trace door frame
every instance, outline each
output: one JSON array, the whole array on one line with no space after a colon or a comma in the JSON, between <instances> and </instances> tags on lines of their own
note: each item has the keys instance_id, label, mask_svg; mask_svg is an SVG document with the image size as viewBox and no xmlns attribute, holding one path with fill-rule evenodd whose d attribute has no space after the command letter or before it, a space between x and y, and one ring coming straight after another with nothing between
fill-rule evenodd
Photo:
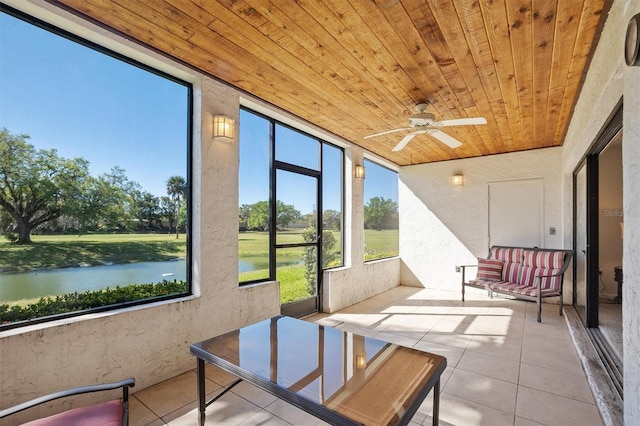
<instances>
[{"instance_id":1,"label":"door frame","mask_svg":"<svg viewBox=\"0 0 640 426\"><path fill-rule=\"evenodd\" d=\"M323 263L322 254L322 237L323 233L322 222L322 172L273 159L273 164L271 182L273 182L271 189L271 199L275 201L271 204L270 219L271 223L270 230L270 241L272 241L272 248L270 251L270 276L277 278L276 271L276 258L278 249L296 247L316 247L316 294L308 298L286 304L281 306L281 314L298 318L314 312L318 312L322 303L321 297L322 293L322 267ZM277 241L277 171L283 171L300 175L301 176L316 178L316 241L311 243L278 244ZM322 150L320 145L320 160L322 160Z\"/></svg>"},{"instance_id":2,"label":"door frame","mask_svg":"<svg viewBox=\"0 0 640 426\"><path fill-rule=\"evenodd\" d=\"M580 249L577 245L577 237L578 233L577 224L578 209L577 202L577 176L582 167L586 167L586 240L586 289L585 318L581 318L587 328L597 328L599 323L598 313L599 291L599 156L622 129L623 102L621 98L618 103L584 156L573 171L573 248L574 252ZM575 308L577 301L577 262L573 261L573 298L572 303Z\"/></svg>"}]
</instances>

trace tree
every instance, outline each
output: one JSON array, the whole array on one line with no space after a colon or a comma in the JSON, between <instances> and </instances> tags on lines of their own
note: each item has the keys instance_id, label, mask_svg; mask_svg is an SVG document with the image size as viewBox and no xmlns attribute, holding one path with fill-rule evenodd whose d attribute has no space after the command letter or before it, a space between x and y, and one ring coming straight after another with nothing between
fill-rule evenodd
<instances>
[{"instance_id":1,"label":"tree","mask_svg":"<svg viewBox=\"0 0 640 426\"><path fill-rule=\"evenodd\" d=\"M292 222L298 221L302 219L302 215L300 211L295 208L295 206L286 204L279 200L276 200L276 225L278 229L284 229L288 227Z\"/></svg>"},{"instance_id":2,"label":"tree","mask_svg":"<svg viewBox=\"0 0 640 426\"><path fill-rule=\"evenodd\" d=\"M326 209L323 214L323 225L324 229L340 230L341 224L341 212L330 209Z\"/></svg>"},{"instance_id":3,"label":"tree","mask_svg":"<svg viewBox=\"0 0 640 426\"><path fill-rule=\"evenodd\" d=\"M247 224L247 228L251 230L265 231L269 230L269 220L270 214L268 201L261 201L249 206L250 212L248 216Z\"/></svg>"},{"instance_id":4,"label":"tree","mask_svg":"<svg viewBox=\"0 0 640 426\"><path fill-rule=\"evenodd\" d=\"M18 244L31 244L31 231L38 226L58 218L65 212L65 206L81 193L82 184L88 177L88 161L78 158L70 160L58 156L56 150L36 150L34 146L26 142L28 135L13 135L4 127L0 132L0 206L12 217L16 227Z\"/></svg>"},{"instance_id":5,"label":"tree","mask_svg":"<svg viewBox=\"0 0 640 426\"><path fill-rule=\"evenodd\" d=\"M179 235L179 221L178 214L181 209L181 202L186 199L187 186L184 178L180 176L171 176L167 182L167 194L173 199L176 204L176 239Z\"/></svg>"},{"instance_id":6,"label":"tree","mask_svg":"<svg viewBox=\"0 0 640 426\"><path fill-rule=\"evenodd\" d=\"M389 228L393 228L397 227L397 204L390 199L386 199L383 197L371 197L368 204L364 206L364 218L365 228L380 230L385 227Z\"/></svg>"},{"instance_id":7,"label":"tree","mask_svg":"<svg viewBox=\"0 0 640 426\"><path fill-rule=\"evenodd\" d=\"M173 227L174 223L177 219L176 205L170 197L166 196L160 197L159 212L160 217L164 218L167 220L169 227L169 231Z\"/></svg>"}]
</instances>

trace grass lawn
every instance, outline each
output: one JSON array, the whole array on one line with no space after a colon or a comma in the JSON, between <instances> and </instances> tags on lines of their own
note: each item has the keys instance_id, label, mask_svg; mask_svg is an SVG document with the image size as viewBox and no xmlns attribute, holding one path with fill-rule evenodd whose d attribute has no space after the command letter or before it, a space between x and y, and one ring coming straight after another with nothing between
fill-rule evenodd
<instances>
[{"instance_id":1,"label":"grass lawn","mask_svg":"<svg viewBox=\"0 0 640 426\"><path fill-rule=\"evenodd\" d=\"M72 235L54 235L48 236L32 235L33 244L25 245L16 245L4 239L0 239L0 271L26 271L37 268L78 266L82 264L91 265L98 265L106 263L127 263L157 261L164 261L186 256L186 249L185 236L181 234L177 240L174 234L91 234L82 236Z\"/></svg>"}]
</instances>

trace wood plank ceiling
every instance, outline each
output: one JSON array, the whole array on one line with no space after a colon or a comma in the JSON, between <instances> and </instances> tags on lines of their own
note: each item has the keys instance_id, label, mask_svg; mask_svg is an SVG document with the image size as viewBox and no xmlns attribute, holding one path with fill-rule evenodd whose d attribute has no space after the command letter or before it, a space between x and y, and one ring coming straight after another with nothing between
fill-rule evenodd
<instances>
[{"instance_id":1,"label":"wood plank ceiling","mask_svg":"<svg viewBox=\"0 0 640 426\"><path fill-rule=\"evenodd\" d=\"M50 0L52 2L163 53L294 114L399 165L417 164L562 145L583 77L612 0L342 0L145 0ZM444 131L464 143L455 150L426 134L416 136L401 152L391 151L408 130L365 140L365 135L407 126L409 115L416 113L415 104L429 102L427 110L439 120L484 116L488 125L447 127Z\"/></svg>"}]
</instances>

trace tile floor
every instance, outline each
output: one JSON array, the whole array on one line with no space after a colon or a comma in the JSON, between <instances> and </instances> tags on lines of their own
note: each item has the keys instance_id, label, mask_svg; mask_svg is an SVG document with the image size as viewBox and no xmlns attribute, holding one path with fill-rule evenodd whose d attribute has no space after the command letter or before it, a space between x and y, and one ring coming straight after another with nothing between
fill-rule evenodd
<instances>
[{"instance_id":1,"label":"tile floor","mask_svg":"<svg viewBox=\"0 0 640 426\"><path fill-rule=\"evenodd\" d=\"M449 363L441 382L440 425L518 425L603 425L563 317L558 316L556 305L544 304L542 323L536 323L534 303L469 294L465 303L459 302L459 293L430 290L402 286L333 314L316 314L304 319L444 355ZM241 383L207 409L207 425L319 425L325 423L246 383ZM131 425L197 425L196 394L196 374L194 370L133 394L131 401ZM207 389L212 395L235 378L213 366L207 366ZM412 425L430 425L432 398L430 394L411 421Z\"/></svg>"}]
</instances>

